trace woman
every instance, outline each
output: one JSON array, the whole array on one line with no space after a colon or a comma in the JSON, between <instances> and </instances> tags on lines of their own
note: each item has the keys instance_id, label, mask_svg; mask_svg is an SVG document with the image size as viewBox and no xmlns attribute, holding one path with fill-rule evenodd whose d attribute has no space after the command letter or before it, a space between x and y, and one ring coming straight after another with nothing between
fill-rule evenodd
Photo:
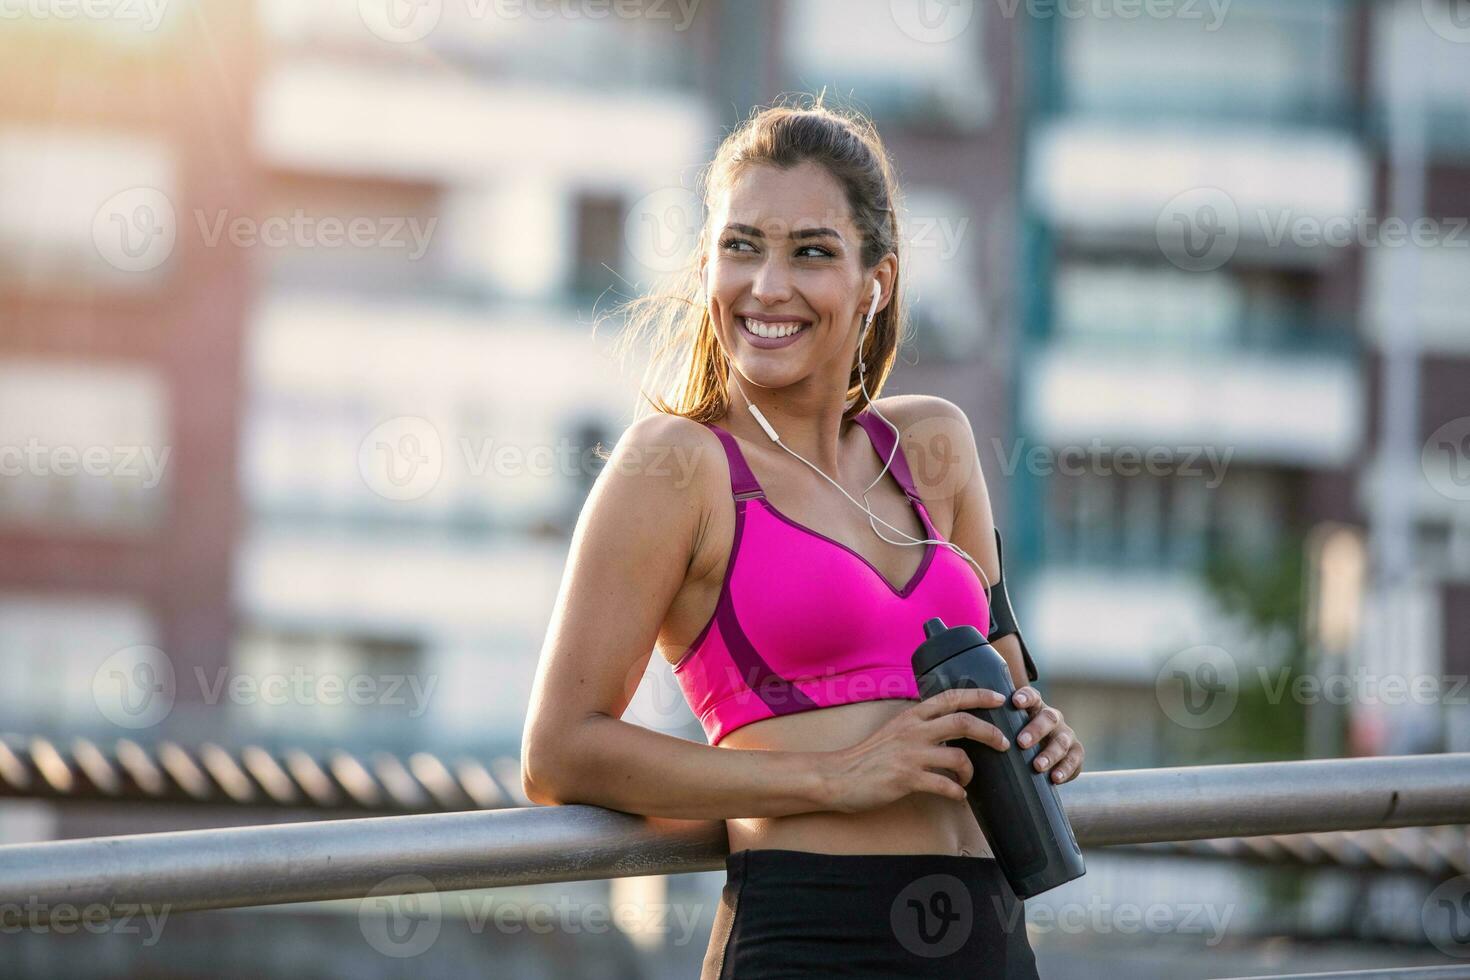
<instances>
[{"instance_id":1,"label":"woman","mask_svg":"<svg viewBox=\"0 0 1470 980\"><path fill-rule=\"evenodd\" d=\"M893 367L901 326L898 206L891 166L872 124L816 103L809 108L775 107L758 112L725 140L703 178L708 219L683 291L630 304L633 329L661 333L654 371L673 363L682 385L672 404L661 399L623 435L582 511L536 678L522 750L526 795L542 804L586 803L657 817L725 820L730 839L727 877L702 976L1036 976L1021 903L1010 890L965 799L972 768L963 750L943 743L966 736L999 751L1009 747L1003 735L965 710L1004 703L994 691L953 692L919 703L909 659L931 616L989 629L988 584L1002 575L988 494L967 417L943 398L915 395L869 400ZM1042 740L1037 766L1062 783L1080 773L1084 750L1060 713L1029 686L1017 635L996 642L1016 681L1015 702L1032 716L1019 741ZM701 745L620 720L654 650L669 661L711 744ZM907 466L924 432L958 444L968 472ZM865 499L874 519L843 496Z\"/></svg>"}]
</instances>

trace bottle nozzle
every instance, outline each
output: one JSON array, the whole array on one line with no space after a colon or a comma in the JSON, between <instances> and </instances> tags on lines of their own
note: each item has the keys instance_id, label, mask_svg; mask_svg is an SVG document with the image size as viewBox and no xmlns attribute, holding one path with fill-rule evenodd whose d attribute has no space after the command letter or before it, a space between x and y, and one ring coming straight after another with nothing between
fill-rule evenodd
<instances>
[{"instance_id":1,"label":"bottle nozzle","mask_svg":"<svg viewBox=\"0 0 1470 980\"><path fill-rule=\"evenodd\" d=\"M941 617L933 617L924 624L925 639L932 638L940 633L944 632L947 628Z\"/></svg>"}]
</instances>

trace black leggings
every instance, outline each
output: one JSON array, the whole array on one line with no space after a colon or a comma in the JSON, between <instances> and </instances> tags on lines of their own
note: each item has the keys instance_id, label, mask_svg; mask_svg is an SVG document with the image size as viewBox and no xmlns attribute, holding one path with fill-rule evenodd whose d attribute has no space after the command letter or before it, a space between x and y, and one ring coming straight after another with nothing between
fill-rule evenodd
<instances>
[{"instance_id":1,"label":"black leggings","mask_svg":"<svg viewBox=\"0 0 1470 980\"><path fill-rule=\"evenodd\" d=\"M791 977L1037 978L1035 959L1026 934L1023 902L1015 896L994 859L943 854L834 854L778 849L746 849L729 854L726 861L727 874L700 980L762 980Z\"/></svg>"}]
</instances>

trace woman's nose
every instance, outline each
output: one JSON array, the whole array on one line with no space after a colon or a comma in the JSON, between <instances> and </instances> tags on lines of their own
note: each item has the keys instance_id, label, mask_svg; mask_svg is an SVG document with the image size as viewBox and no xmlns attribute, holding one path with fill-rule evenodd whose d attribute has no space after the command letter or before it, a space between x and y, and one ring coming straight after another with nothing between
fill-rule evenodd
<instances>
[{"instance_id":1,"label":"woman's nose","mask_svg":"<svg viewBox=\"0 0 1470 980\"><path fill-rule=\"evenodd\" d=\"M789 300L791 296L791 279L788 268L782 260L772 257L761 263L756 271L752 287L753 298L762 305L773 306Z\"/></svg>"}]
</instances>

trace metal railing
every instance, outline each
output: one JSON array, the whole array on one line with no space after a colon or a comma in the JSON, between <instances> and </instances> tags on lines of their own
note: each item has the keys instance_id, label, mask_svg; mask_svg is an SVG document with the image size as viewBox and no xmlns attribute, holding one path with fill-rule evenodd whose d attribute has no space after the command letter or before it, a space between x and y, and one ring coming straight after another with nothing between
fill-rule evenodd
<instances>
[{"instance_id":1,"label":"metal railing","mask_svg":"<svg viewBox=\"0 0 1470 980\"><path fill-rule=\"evenodd\" d=\"M723 822L643 817L584 805L565 806L392 816L71 840L0 847L0 905L19 903L44 918L49 907L106 909L108 915L143 906L178 911L268 905L424 891L441 891L722 869L729 845ZM1300 761L1086 773L1060 790L1079 843L1084 847L1243 836L1470 823L1470 753Z\"/></svg>"}]
</instances>

